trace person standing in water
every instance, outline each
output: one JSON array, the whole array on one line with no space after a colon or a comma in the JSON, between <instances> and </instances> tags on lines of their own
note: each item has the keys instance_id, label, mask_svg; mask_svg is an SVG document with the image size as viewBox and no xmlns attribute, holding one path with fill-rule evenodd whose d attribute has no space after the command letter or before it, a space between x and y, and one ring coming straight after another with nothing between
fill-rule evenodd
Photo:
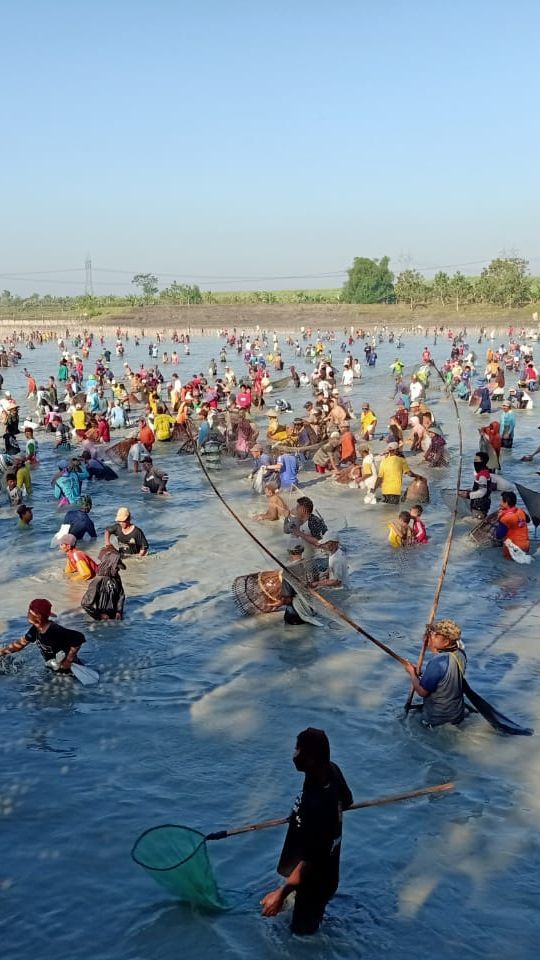
<instances>
[{"instance_id":1,"label":"person standing in water","mask_svg":"<svg viewBox=\"0 0 540 960\"><path fill-rule=\"evenodd\" d=\"M24 636L0 649L0 657L21 651L30 643L36 643L45 661L55 660L57 654L61 652L66 655L57 668L62 672L70 672L72 663L78 662L78 654L81 646L85 641L85 636L78 631L70 630L53 621L52 604L46 599L38 598L31 601L28 610L27 618L31 626Z\"/></svg>"},{"instance_id":2,"label":"person standing in water","mask_svg":"<svg viewBox=\"0 0 540 960\"><path fill-rule=\"evenodd\" d=\"M334 895L339 885L339 868L342 832L342 812L353 804L353 796L339 767L330 761L330 747L326 732L310 727L298 734L293 760L296 769L305 775L302 791L294 804L277 871L287 882L268 893L261 901L263 917L274 917L282 910L288 896L294 892L295 899L290 932L300 936L312 935L319 929L327 903Z\"/></svg>"},{"instance_id":3,"label":"person standing in water","mask_svg":"<svg viewBox=\"0 0 540 960\"><path fill-rule=\"evenodd\" d=\"M435 622L428 627L429 649L433 655L419 676L415 665L406 660L405 668L410 676L415 692L423 699L422 714L422 724L433 727L448 723L456 725L464 719L465 711L463 692L463 679L468 661L461 640L461 630L455 621L447 619Z\"/></svg>"}]
</instances>

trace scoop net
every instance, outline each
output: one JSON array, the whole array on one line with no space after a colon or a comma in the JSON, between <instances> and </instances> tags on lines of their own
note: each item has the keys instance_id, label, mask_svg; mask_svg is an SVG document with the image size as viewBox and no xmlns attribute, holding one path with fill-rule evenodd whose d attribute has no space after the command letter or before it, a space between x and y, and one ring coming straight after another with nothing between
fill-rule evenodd
<instances>
[{"instance_id":1,"label":"scoop net","mask_svg":"<svg viewBox=\"0 0 540 960\"><path fill-rule=\"evenodd\" d=\"M227 910L228 905L220 893L208 855L205 835L198 831L185 826L166 824L146 830L136 841L131 852L132 859L150 876L177 899L197 907L212 911Z\"/></svg>"}]
</instances>

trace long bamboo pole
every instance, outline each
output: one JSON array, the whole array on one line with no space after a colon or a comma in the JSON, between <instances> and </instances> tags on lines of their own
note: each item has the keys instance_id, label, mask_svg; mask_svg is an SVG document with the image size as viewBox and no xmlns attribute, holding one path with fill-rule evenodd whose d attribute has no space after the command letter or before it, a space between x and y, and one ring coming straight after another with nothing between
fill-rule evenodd
<instances>
[{"instance_id":1,"label":"long bamboo pole","mask_svg":"<svg viewBox=\"0 0 540 960\"><path fill-rule=\"evenodd\" d=\"M452 515L444 551L440 574L437 583L436 589L424 635L420 652L416 664L416 671L420 672L428 645L430 628L435 618L449 560L458 510L459 492L461 488L461 481L463 454L463 440L460 414L453 392L451 396L457 419L459 447L459 459L456 483L456 490L454 510ZM409 712L414 696L414 687L411 687L405 706L405 711ZM445 383L441 370L431 361L434 368L441 379Z\"/></svg>"},{"instance_id":2,"label":"long bamboo pole","mask_svg":"<svg viewBox=\"0 0 540 960\"><path fill-rule=\"evenodd\" d=\"M455 784L451 782L441 784L395 794L384 796L370 800L366 800L354 803L343 812L381 806L416 798L446 792L454 789ZM284 818L271 819L209 834L205 837L206 841L217 840L287 824L290 818L285 816Z\"/></svg>"}]
</instances>

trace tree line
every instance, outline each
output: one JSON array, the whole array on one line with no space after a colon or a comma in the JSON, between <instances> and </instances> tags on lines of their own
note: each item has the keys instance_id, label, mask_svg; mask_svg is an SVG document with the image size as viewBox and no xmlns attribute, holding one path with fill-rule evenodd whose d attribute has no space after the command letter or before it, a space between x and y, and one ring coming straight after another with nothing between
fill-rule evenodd
<instances>
[{"instance_id":1,"label":"tree line","mask_svg":"<svg viewBox=\"0 0 540 960\"><path fill-rule=\"evenodd\" d=\"M494 258L478 277L467 276L458 271L451 275L441 270L431 280L415 269L402 270L396 277L390 269L388 256L378 259L356 257L347 272L347 279L342 289L324 290L249 291L225 293L200 290L199 285L174 282L160 290L158 276L152 273L138 273L132 279L133 292L124 296L109 295L95 296L88 294L66 297L35 294L22 298L5 289L0 295L0 307L18 312L33 312L40 309L49 313L71 311L90 317L97 316L112 307L134 307L152 304L173 305L212 304L335 304L339 303L362 304L405 304L412 310L434 304L459 311L475 303L505 308L518 307L540 302L540 279L529 274L529 262L516 256Z\"/></svg>"},{"instance_id":2,"label":"tree line","mask_svg":"<svg viewBox=\"0 0 540 960\"><path fill-rule=\"evenodd\" d=\"M500 257L493 259L478 277L467 276L459 271L451 275L440 269L430 281L417 269L406 269L395 277L389 267L389 258L385 256L380 259L356 258L347 272L348 278L343 287L342 302L362 304L389 303L405 303L412 309L437 303L443 307L453 307L458 311L471 304L483 304L501 307L518 307L540 300L540 280L530 275L528 261L518 257Z\"/></svg>"}]
</instances>

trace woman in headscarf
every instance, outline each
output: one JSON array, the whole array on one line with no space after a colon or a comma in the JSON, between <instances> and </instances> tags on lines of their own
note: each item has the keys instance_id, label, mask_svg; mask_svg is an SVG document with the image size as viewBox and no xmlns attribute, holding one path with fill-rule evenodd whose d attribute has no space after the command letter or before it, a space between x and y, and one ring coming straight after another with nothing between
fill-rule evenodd
<instances>
[{"instance_id":1,"label":"woman in headscarf","mask_svg":"<svg viewBox=\"0 0 540 960\"><path fill-rule=\"evenodd\" d=\"M54 496L59 502L59 506L65 506L69 504L75 504L80 500L82 487L82 478L78 468L77 462L73 460L68 464L64 459L58 463L58 467L61 472L59 475L55 475L52 480Z\"/></svg>"},{"instance_id":2,"label":"woman in headscarf","mask_svg":"<svg viewBox=\"0 0 540 960\"><path fill-rule=\"evenodd\" d=\"M448 465L448 458L446 450L446 441L436 426L432 426L428 428L427 433L430 440L429 446L425 453L424 460L432 467L440 467Z\"/></svg>"},{"instance_id":3,"label":"woman in headscarf","mask_svg":"<svg viewBox=\"0 0 540 960\"><path fill-rule=\"evenodd\" d=\"M121 620L123 615L125 595L119 569L125 569L121 554L110 544L101 550L98 557L99 563L96 577L90 584L81 601L81 607L95 620Z\"/></svg>"},{"instance_id":4,"label":"woman in headscarf","mask_svg":"<svg viewBox=\"0 0 540 960\"><path fill-rule=\"evenodd\" d=\"M480 442L479 449L487 453L489 457L488 466L490 470L501 470L500 455L501 447L502 443L499 424L497 421L493 421L487 426L479 429L480 437Z\"/></svg>"},{"instance_id":5,"label":"woman in headscarf","mask_svg":"<svg viewBox=\"0 0 540 960\"><path fill-rule=\"evenodd\" d=\"M477 413L481 414L486 413L491 413L491 395L489 390L487 386L483 386L479 392L480 402Z\"/></svg>"}]
</instances>

